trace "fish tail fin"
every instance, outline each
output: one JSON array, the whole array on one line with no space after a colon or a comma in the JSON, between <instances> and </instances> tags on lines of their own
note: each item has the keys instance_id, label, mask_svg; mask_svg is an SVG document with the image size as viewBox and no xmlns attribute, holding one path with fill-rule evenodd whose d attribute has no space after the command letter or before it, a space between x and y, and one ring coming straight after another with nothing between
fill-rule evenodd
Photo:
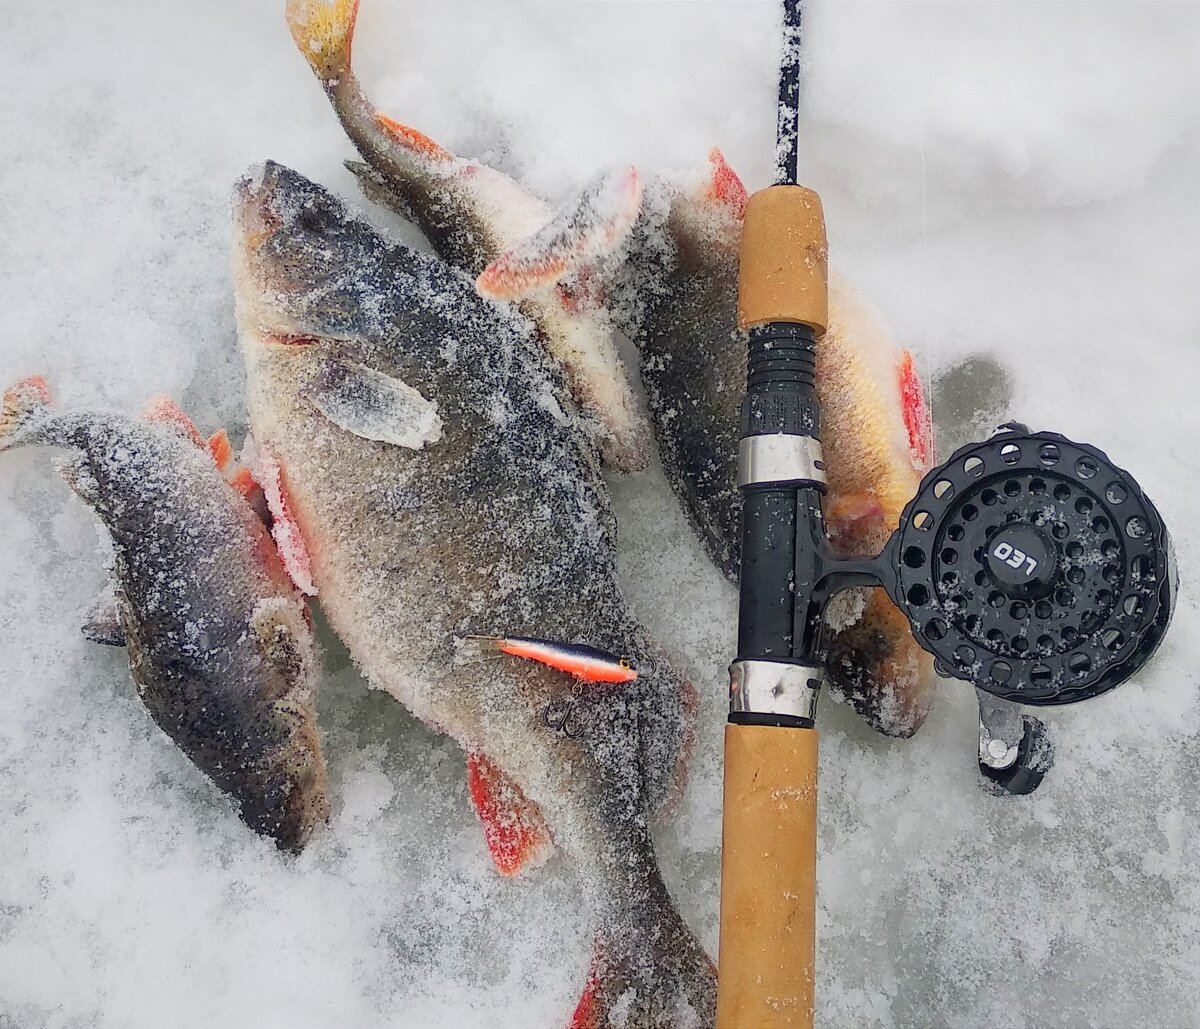
<instances>
[{"instance_id":1,"label":"fish tail fin","mask_svg":"<svg viewBox=\"0 0 1200 1029\"><path fill-rule=\"evenodd\" d=\"M628 892L625 907L608 912L595 938L593 956L582 993L567 1029L602 1029L630 1025L672 1029L711 1025L715 1022L716 968L673 904L656 868L650 868L648 880Z\"/></svg>"},{"instance_id":2,"label":"fish tail fin","mask_svg":"<svg viewBox=\"0 0 1200 1029\"><path fill-rule=\"evenodd\" d=\"M286 19L297 46L319 78L326 83L334 81L350 70L352 44L359 4L359 0L287 0Z\"/></svg>"},{"instance_id":3,"label":"fish tail fin","mask_svg":"<svg viewBox=\"0 0 1200 1029\"><path fill-rule=\"evenodd\" d=\"M46 420L52 401L51 393L43 376L32 376L20 380L8 388L3 395L0 413L0 451L14 448L36 441L36 429Z\"/></svg>"}]
</instances>

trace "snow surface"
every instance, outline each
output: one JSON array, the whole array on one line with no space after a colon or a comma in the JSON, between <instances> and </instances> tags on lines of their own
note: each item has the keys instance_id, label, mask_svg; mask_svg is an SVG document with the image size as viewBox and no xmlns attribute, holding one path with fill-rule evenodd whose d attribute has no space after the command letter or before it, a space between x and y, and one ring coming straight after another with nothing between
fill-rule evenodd
<instances>
[{"instance_id":1,"label":"snow surface","mask_svg":"<svg viewBox=\"0 0 1200 1029\"><path fill-rule=\"evenodd\" d=\"M993 798L977 786L972 691L947 683L921 735L907 743L878 739L842 705L822 704L819 1024L835 1027L1189 1027L1200 1024L1200 769L1196 764L1198 625L1195 593L1200 282L1200 7L1191 4L814 4L807 20L801 177L823 195L837 263L934 373L976 352L997 355L1013 375L1015 417L1098 444L1139 477L1173 528L1183 586L1175 624L1153 666L1112 696L1046 715L1057 736L1057 765L1034 798ZM124 653L85 644L77 629L101 584L103 561L91 518L36 451L0 459L0 1026L564 1026L581 988L590 944L573 883L561 861L514 883L494 875L465 792L463 756L360 681L331 642L320 705L331 775L333 824L296 860L246 830L225 799L153 725L132 692ZM286 31L280 3L45 2L1 5L2 66L0 381L43 372L64 402L135 409L153 392L171 391L204 428L245 429L228 262L228 189L250 163L272 156L353 197L348 144ZM769 176L777 12L774 3L363 3L355 55L360 74L380 104L455 149L516 173L557 203L604 166L697 167L715 142L754 189ZM715 954L723 669L733 645L734 594L702 557L659 473L615 481L626 583L637 609L693 674L705 698L701 739L681 817L660 836L662 867L683 911Z\"/></svg>"}]
</instances>

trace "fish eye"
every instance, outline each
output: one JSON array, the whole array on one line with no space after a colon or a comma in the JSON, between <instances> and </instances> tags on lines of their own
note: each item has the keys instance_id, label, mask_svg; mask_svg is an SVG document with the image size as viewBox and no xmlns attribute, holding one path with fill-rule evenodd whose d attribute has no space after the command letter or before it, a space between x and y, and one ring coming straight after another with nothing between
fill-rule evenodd
<instances>
[{"instance_id":1,"label":"fish eye","mask_svg":"<svg viewBox=\"0 0 1200 1029\"><path fill-rule=\"evenodd\" d=\"M329 221L328 212L322 209L313 207L307 207L299 214L298 223L302 229L316 235L323 235L328 227Z\"/></svg>"},{"instance_id":2,"label":"fish eye","mask_svg":"<svg viewBox=\"0 0 1200 1029\"><path fill-rule=\"evenodd\" d=\"M629 669L632 667L630 661L624 657L619 660L619 665L624 669Z\"/></svg>"}]
</instances>

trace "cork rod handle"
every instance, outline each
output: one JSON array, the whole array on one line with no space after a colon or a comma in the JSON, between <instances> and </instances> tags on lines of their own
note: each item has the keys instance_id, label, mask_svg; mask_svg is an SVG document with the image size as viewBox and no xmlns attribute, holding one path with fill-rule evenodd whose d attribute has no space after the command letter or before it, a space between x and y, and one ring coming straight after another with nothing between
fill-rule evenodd
<instances>
[{"instance_id":1,"label":"cork rod handle","mask_svg":"<svg viewBox=\"0 0 1200 1029\"><path fill-rule=\"evenodd\" d=\"M813 975L815 940L817 733L815 729L730 724L726 726L717 1029L811 1029L813 1022Z\"/></svg>"}]
</instances>

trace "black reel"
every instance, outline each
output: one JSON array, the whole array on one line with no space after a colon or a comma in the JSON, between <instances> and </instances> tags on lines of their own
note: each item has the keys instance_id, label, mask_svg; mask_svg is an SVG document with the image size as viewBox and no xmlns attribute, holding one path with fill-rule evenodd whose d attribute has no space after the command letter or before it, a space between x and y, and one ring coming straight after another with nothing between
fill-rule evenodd
<instances>
[{"instance_id":1,"label":"black reel","mask_svg":"<svg viewBox=\"0 0 1200 1029\"><path fill-rule=\"evenodd\" d=\"M965 679L997 697L1030 705L1066 704L1098 696L1125 681L1148 661L1165 633L1173 609L1176 572L1169 536L1158 512L1130 475L1097 449L1049 432L1034 433L1015 424L984 443L966 445L925 477L887 548L898 586L890 593L909 617L916 640L934 655L938 673Z\"/></svg>"}]
</instances>

